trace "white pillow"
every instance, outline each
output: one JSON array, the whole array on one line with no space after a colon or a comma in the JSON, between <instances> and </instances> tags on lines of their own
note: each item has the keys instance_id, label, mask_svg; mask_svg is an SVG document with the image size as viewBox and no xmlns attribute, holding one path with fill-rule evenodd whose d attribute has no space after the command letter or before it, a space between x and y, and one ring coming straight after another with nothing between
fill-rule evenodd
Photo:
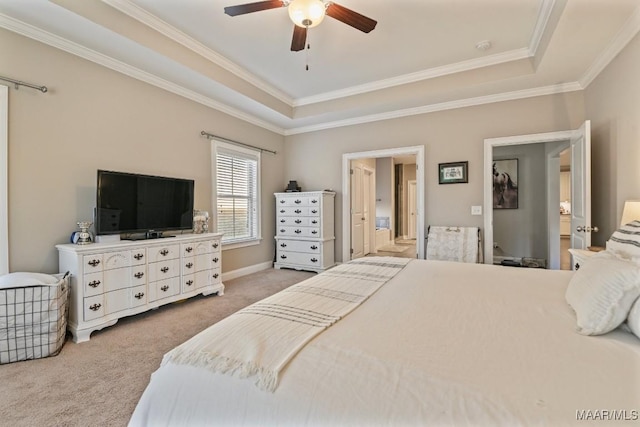
<instances>
[{"instance_id":1,"label":"white pillow","mask_svg":"<svg viewBox=\"0 0 640 427\"><path fill-rule=\"evenodd\" d=\"M619 258L609 251L605 250L596 254L590 258L589 262L576 271L569 284L566 293L566 300L576 313L578 332L585 335L598 335L606 333L620 326L628 316L631 306L640 295L640 266L633 263Z\"/></svg>"},{"instance_id":2,"label":"white pillow","mask_svg":"<svg viewBox=\"0 0 640 427\"><path fill-rule=\"evenodd\" d=\"M634 334L640 339L640 298L638 298L632 306L629 313L627 320L627 325L630 330Z\"/></svg>"},{"instance_id":3,"label":"white pillow","mask_svg":"<svg viewBox=\"0 0 640 427\"><path fill-rule=\"evenodd\" d=\"M614 252L619 256L626 259L640 258L640 221L636 220L622 226L612 234L610 238L606 243L606 249Z\"/></svg>"},{"instance_id":4,"label":"white pillow","mask_svg":"<svg viewBox=\"0 0 640 427\"><path fill-rule=\"evenodd\" d=\"M40 273L16 272L0 276L0 289L7 288L13 288L35 286L44 286L57 284L60 280L52 275Z\"/></svg>"}]
</instances>

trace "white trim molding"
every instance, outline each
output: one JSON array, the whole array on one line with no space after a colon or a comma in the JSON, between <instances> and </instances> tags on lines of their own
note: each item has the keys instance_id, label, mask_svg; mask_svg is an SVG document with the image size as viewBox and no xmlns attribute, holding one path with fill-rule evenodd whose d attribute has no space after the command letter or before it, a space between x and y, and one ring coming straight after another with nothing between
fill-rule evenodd
<instances>
[{"instance_id":1,"label":"white trim molding","mask_svg":"<svg viewBox=\"0 0 640 427\"><path fill-rule=\"evenodd\" d=\"M231 280L250 274L255 273L272 268L274 263L271 261L256 264L227 272L222 273L222 281L225 282Z\"/></svg>"}]
</instances>

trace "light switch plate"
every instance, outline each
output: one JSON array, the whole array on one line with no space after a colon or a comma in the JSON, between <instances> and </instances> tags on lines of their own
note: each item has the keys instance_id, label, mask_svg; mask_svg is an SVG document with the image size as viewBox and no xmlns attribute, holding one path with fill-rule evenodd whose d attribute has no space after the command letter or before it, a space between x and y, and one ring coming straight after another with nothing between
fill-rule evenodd
<instances>
[{"instance_id":1,"label":"light switch plate","mask_svg":"<svg viewBox=\"0 0 640 427\"><path fill-rule=\"evenodd\" d=\"M471 209L471 215L482 215L482 206L472 206Z\"/></svg>"}]
</instances>

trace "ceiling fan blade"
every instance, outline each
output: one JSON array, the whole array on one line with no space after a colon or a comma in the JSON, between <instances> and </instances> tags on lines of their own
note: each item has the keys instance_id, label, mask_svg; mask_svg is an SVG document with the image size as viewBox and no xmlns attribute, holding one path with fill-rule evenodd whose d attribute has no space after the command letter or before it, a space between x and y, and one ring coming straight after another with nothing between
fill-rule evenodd
<instances>
[{"instance_id":1,"label":"ceiling fan blade","mask_svg":"<svg viewBox=\"0 0 640 427\"><path fill-rule=\"evenodd\" d=\"M378 22L338 4L331 2L326 10L326 14L329 16L366 33L368 33L374 29L377 23Z\"/></svg>"},{"instance_id":2,"label":"ceiling fan blade","mask_svg":"<svg viewBox=\"0 0 640 427\"><path fill-rule=\"evenodd\" d=\"M307 34L307 27L300 27L294 24L294 29L291 47L291 51L300 51L305 49Z\"/></svg>"},{"instance_id":3,"label":"ceiling fan blade","mask_svg":"<svg viewBox=\"0 0 640 427\"><path fill-rule=\"evenodd\" d=\"M284 7L285 5L282 0L266 0L268 1L263 1L233 6L229 6L224 8L225 13L230 16L235 16L254 12L276 8Z\"/></svg>"}]
</instances>

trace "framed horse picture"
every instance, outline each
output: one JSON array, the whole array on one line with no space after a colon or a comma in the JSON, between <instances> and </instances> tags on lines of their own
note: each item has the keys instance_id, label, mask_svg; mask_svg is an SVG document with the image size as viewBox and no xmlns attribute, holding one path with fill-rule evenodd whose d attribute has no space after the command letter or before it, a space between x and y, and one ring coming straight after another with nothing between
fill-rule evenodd
<instances>
[{"instance_id":1,"label":"framed horse picture","mask_svg":"<svg viewBox=\"0 0 640 427\"><path fill-rule=\"evenodd\" d=\"M493 160L492 176L493 182L493 209L518 209L518 159Z\"/></svg>"}]
</instances>

